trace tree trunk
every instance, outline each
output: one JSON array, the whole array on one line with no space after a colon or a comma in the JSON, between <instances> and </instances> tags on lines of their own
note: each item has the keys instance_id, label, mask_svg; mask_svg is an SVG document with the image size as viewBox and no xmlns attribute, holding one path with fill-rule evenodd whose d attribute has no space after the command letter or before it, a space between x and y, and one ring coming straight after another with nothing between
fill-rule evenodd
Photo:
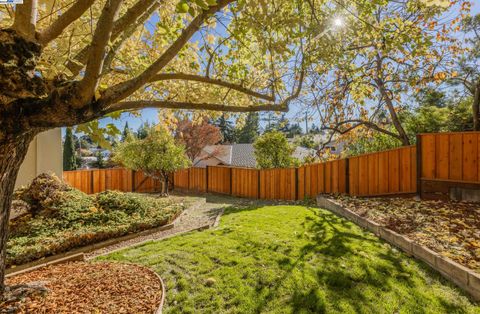
<instances>
[{"instance_id":1,"label":"tree trunk","mask_svg":"<svg viewBox=\"0 0 480 314\"><path fill-rule=\"evenodd\" d=\"M8 237L8 229L12 197L18 172L28 150L29 145L35 135L34 131L33 132L25 133L20 136L7 136L7 138L0 141L0 295L5 290L5 282L6 248Z\"/></svg>"},{"instance_id":2,"label":"tree trunk","mask_svg":"<svg viewBox=\"0 0 480 314\"><path fill-rule=\"evenodd\" d=\"M480 81L476 83L474 97L472 107L473 128L474 131L480 131L480 115L479 117L480 109Z\"/></svg>"},{"instance_id":3,"label":"tree trunk","mask_svg":"<svg viewBox=\"0 0 480 314\"><path fill-rule=\"evenodd\" d=\"M168 185L169 185L168 175L164 177L163 188L163 189L162 193L166 195L170 194L169 193L169 189Z\"/></svg>"}]
</instances>

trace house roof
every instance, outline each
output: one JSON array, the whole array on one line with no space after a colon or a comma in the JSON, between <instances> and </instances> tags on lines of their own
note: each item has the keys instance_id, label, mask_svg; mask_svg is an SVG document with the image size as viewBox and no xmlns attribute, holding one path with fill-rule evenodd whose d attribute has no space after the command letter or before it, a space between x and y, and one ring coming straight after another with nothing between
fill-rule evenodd
<instances>
[{"instance_id":1,"label":"house roof","mask_svg":"<svg viewBox=\"0 0 480 314\"><path fill-rule=\"evenodd\" d=\"M255 157L253 144L234 144L232 145L213 145L205 147L203 156L209 155L211 159L212 158L218 159L221 164L229 166L255 168L256 166L256 161ZM297 147L293 153L293 157L300 159L304 159L306 157L315 153L314 150L301 147Z\"/></svg>"}]
</instances>

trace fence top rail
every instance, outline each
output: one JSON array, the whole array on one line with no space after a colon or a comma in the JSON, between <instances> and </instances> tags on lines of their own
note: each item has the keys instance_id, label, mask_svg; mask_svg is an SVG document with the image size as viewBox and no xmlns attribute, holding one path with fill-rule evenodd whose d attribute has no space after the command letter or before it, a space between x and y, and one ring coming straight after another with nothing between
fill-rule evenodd
<instances>
[{"instance_id":1,"label":"fence top rail","mask_svg":"<svg viewBox=\"0 0 480 314\"><path fill-rule=\"evenodd\" d=\"M447 132L429 133L420 133L416 135L421 136L429 136L446 135L452 135L469 134L475 134L480 135L480 131L464 131L462 132Z\"/></svg>"},{"instance_id":2,"label":"fence top rail","mask_svg":"<svg viewBox=\"0 0 480 314\"><path fill-rule=\"evenodd\" d=\"M384 153L401 150L407 149L416 148L416 145L411 145L407 146L403 146L391 149L376 152L372 152L354 156L351 156L345 159L352 159L359 158L371 155L375 155L379 154Z\"/></svg>"}]
</instances>

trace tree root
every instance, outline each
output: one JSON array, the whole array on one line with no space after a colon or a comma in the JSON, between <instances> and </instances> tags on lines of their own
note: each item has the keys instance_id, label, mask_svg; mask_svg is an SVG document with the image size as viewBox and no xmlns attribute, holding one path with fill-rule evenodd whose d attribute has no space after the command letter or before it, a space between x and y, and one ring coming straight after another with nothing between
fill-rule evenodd
<instances>
[{"instance_id":1,"label":"tree root","mask_svg":"<svg viewBox=\"0 0 480 314\"><path fill-rule=\"evenodd\" d=\"M26 284L15 285L6 287L0 301L0 313L16 313L20 309L20 305L25 302L28 297L42 295L40 296L44 296L49 293L49 289L45 286L47 282L40 281L36 282L33 282Z\"/></svg>"}]
</instances>

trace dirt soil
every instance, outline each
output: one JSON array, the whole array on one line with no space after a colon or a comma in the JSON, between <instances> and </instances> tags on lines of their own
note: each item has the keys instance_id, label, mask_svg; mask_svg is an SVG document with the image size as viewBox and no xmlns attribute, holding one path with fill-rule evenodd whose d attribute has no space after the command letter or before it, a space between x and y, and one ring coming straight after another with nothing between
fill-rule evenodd
<instances>
[{"instance_id":1,"label":"dirt soil","mask_svg":"<svg viewBox=\"0 0 480 314\"><path fill-rule=\"evenodd\" d=\"M7 285L11 287L15 285L27 284L31 287L41 287L44 293L30 293L20 301L1 302L0 307L0 313L150 313L155 313L161 301L162 291L160 279L150 270L141 266L130 264L99 262L92 263L88 262L73 262L43 268L7 279Z\"/></svg>"},{"instance_id":2,"label":"dirt soil","mask_svg":"<svg viewBox=\"0 0 480 314\"><path fill-rule=\"evenodd\" d=\"M480 203L460 202L426 201L409 198L356 198L343 196L336 199L346 207L357 213L410 238L416 242L425 246L447 257L480 273Z\"/></svg>"}]
</instances>

